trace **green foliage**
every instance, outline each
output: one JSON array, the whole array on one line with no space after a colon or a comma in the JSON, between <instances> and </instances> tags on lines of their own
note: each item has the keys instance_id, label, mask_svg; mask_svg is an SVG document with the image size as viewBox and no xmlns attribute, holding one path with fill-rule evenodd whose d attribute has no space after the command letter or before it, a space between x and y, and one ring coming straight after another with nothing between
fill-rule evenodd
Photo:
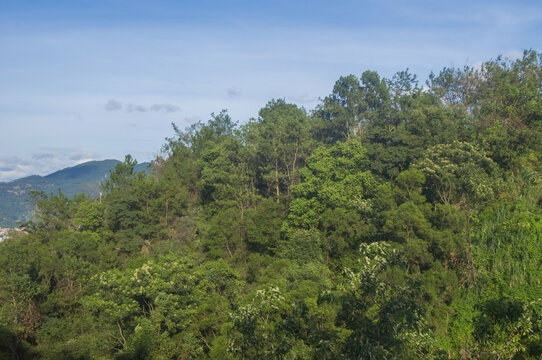
<instances>
[{"instance_id":1,"label":"green foliage","mask_svg":"<svg viewBox=\"0 0 542 360\"><path fill-rule=\"evenodd\" d=\"M540 334L542 322L542 308L540 300L526 304L520 301L507 298L499 298L486 301L478 306L479 314L474 320L474 337L479 342L476 350L476 356L481 359L488 359L496 357L504 357L508 358L538 356L542 355L541 339Z\"/></svg>"},{"instance_id":2,"label":"green foliage","mask_svg":"<svg viewBox=\"0 0 542 360\"><path fill-rule=\"evenodd\" d=\"M0 325L0 359L3 360L17 359L26 360L34 359L38 358L37 354L30 344L17 338L17 336L12 333L6 328Z\"/></svg>"},{"instance_id":3,"label":"green foliage","mask_svg":"<svg viewBox=\"0 0 542 360\"><path fill-rule=\"evenodd\" d=\"M375 71L365 71L359 80L354 75L342 76L335 84L332 94L325 98L322 104L318 106L315 112L316 117L319 121L315 134L320 141L329 144L333 144L338 141L350 140L352 136L360 136L366 127L375 125L385 119L390 106L390 95L386 80L381 78Z\"/></svg>"},{"instance_id":4,"label":"green foliage","mask_svg":"<svg viewBox=\"0 0 542 360\"><path fill-rule=\"evenodd\" d=\"M366 170L368 162L365 154L365 150L359 141L353 140L343 143L338 143L331 147L321 147L315 150L313 154L307 161L307 165L301 172L302 181L294 190L296 197L292 202L290 206L289 223L293 226L309 228L318 226L322 219L322 214L325 209L345 208L363 211L370 209L370 203L367 199L371 194L374 181L370 172Z\"/></svg>"},{"instance_id":5,"label":"green foliage","mask_svg":"<svg viewBox=\"0 0 542 360\"><path fill-rule=\"evenodd\" d=\"M104 207L101 203L95 202L86 202L81 204L78 208L74 218L74 225L79 227L80 230L96 231L102 228L104 220Z\"/></svg>"},{"instance_id":6,"label":"green foliage","mask_svg":"<svg viewBox=\"0 0 542 360\"><path fill-rule=\"evenodd\" d=\"M423 159L416 165L425 175L429 184L429 193L432 201L439 201L445 204L451 204L461 206L474 206L483 201L491 199L495 195L498 182L498 166L481 151L471 144L462 142L452 142L454 143L437 145L427 150Z\"/></svg>"},{"instance_id":7,"label":"green foliage","mask_svg":"<svg viewBox=\"0 0 542 360\"><path fill-rule=\"evenodd\" d=\"M301 172L301 183L294 187L294 198L290 204L288 219L284 227L285 235L289 242L296 243L307 237L308 231L304 233L296 229L312 230L315 250L321 246L334 262L347 259L348 251L356 248L363 239L371 235L371 223L363 218L372 212L372 200L375 182L370 172L366 170L368 166L364 148L358 140L350 140L343 143L338 143L331 147L318 147L307 161L307 165ZM287 241L285 247L304 249L300 244L289 246ZM322 240L314 231L319 231L324 235ZM304 252L312 255L316 256L313 251Z\"/></svg>"},{"instance_id":8,"label":"green foliage","mask_svg":"<svg viewBox=\"0 0 542 360\"><path fill-rule=\"evenodd\" d=\"M343 283L338 284L336 291L324 295L320 301L333 302L338 303L340 307L337 314L337 320L338 324L348 330L349 334L345 340L342 351L346 358L403 358L402 354L408 353L408 343L407 339L410 332L421 331L422 308L416 300L419 293L419 282L412 281L399 285L390 284L382 279L382 274L391 266L401 260L399 254L385 243L374 243L367 245L362 245L360 249L360 260L356 270L346 269Z\"/></svg>"},{"instance_id":9,"label":"green foliage","mask_svg":"<svg viewBox=\"0 0 542 360\"><path fill-rule=\"evenodd\" d=\"M291 346L290 341L275 323L280 321L279 315L284 306L284 298L280 293L280 289L272 287L266 290L259 290L256 294L253 303L239 308L236 312L232 314L232 326L228 351L243 358L255 358L270 359L283 358Z\"/></svg>"},{"instance_id":10,"label":"green foliage","mask_svg":"<svg viewBox=\"0 0 542 360\"><path fill-rule=\"evenodd\" d=\"M296 229L290 233L287 241L281 242L278 249L278 253L281 257L302 263L314 261L318 262L323 260L322 256L321 237L320 233L314 230Z\"/></svg>"},{"instance_id":11,"label":"green foliage","mask_svg":"<svg viewBox=\"0 0 542 360\"><path fill-rule=\"evenodd\" d=\"M103 182L101 186L104 191L110 193L128 186L131 180L135 174L134 168L137 163L137 161L130 156L132 155L126 155L124 162L119 163L115 166L114 170L110 171L108 179Z\"/></svg>"},{"instance_id":12,"label":"green foliage","mask_svg":"<svg viewBox=\"0 0 542 360\"><path fill-rule=\"evenodd\" d=\"M249 218L247 226L247 245L250 251L256 252L273 254L275 251L280 239L281 227L285 211L283 206L268 198L260 201L252 212L248 214Z\"/></svg>"},{"instance_id":13,"label":"green foliage","mask_svg":"<svg viewBox=\"0 0 542 360\"><path fill-rule=\"evenodd\" d=\"M305 111L293 104L289 104L281 99L271 101L260 111L258 120L251 123L248 138L249 144L255 148L255 155L259 161L258 171L260 179L265 185L267 190L264 194L274 196L277 202L280 202L281 193L289 193L292 186L298 182L298 173L310 148L308 123Z\"/></svg>"},{"instance_id":14,"label":"green foliage","mask_svg":"<svg viewBox=\"0 0 542 360\"><path fill-rule=\"evenodd\" d=\"M386 79L371 71L339 78L332 91L312 113L280 99L268 102L257 118L239 127L225 110L181 132L174 124L174 137L167 139L150 172L138 173L136 162L129 156L115 167L102 185L105 195L99 200L70 193L32 192L35 217L24 225L24 231L12 232L0 245L0 359L486 359L539 359L542 354L542 293L541 289L542 187L540 104L541 56L528 50L521 59L510 61L499 58L482 64L480 68L448 68L429 76L426 89L420 87L415 76L406 70Z\"/></svg>"}]
</instances>

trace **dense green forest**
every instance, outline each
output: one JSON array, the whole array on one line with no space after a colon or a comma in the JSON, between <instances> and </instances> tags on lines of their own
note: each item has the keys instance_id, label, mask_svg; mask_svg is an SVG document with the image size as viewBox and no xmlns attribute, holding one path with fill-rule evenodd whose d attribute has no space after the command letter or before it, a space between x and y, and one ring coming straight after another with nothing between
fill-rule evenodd
<instances>
[{"instance_id":1,"label":"dense green forest","mask_svg":"<svg viewBox=\"0 0 542 360\"><path fill-rule=\"evenodd\" d=\"M254 119L240 125L224 111L183 131L174 125L174 134L165 143L149 174L134 172L135 161L129 156L113 170L102 186L105 195L102 202L80 195L33 193L37 221L24 224L27 234L16 234L0 245L0 359L541 359L542 347L542 54L526 50L522 58L511 61L499 57L478 67L450 68L431 74L423 85L407 69L386 80L373 71L341 77L312 112L280 99L271 100Z\"/></svg>"}]
</instances>

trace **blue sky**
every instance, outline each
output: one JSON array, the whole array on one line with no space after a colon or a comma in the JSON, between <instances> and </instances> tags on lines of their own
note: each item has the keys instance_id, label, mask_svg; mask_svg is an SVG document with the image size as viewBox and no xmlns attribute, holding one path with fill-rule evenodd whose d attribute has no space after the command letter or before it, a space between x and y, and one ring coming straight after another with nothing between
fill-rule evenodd
<instances>
[{"instance_id":1,"label":"blue sky","mask_svg":"<svg viewBox=\"0 0 542 360\"><path fill-rule=\"evenodd\" d=\"M339 76L352 73L358 75L369 69L387 77L407 67L423 80L430 72L453 66L475 65L500 55L515 58L525 49L542 50L542 2L536 1L295 1L207 1L12 1L0 0L0 182L34 174L41 175L88 160L112 158L123 159L128 152L140 161L149 161L158 154L165 137L172 136L171 121L182 128L226 108L235 120L245 122L271 99L280 97L311 110L321 98L329 94Z\"/></svg>"}]
</instances>

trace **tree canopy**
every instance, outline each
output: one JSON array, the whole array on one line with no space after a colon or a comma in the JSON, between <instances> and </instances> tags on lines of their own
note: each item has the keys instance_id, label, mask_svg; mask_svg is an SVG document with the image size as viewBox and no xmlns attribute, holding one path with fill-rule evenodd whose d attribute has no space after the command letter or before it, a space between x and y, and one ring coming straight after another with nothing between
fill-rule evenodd
<instances>
[{"instance_id":1,"label":"tree canopy","mask_svg":"<svg viewBox=\"0 0 542 360\"><path fill-rule=\"evenodd\" d=\"M32 193L35 218L22 225L25 232L13 232L0 246L0 359L539 359L542 355L542 251L542 55L528 49L517 61L498 57L477 67L449 68L430 74L424 88L407 68L387 80L374 71L342 76L312 112L279 98L269 101L254 119L238 123L224 110L182 131L173 123L174 136L167 138L149 173L133 171L137 163L129 154L102 183L103 197L96 199L81 195Z\"/></svg>"}]
</instances>

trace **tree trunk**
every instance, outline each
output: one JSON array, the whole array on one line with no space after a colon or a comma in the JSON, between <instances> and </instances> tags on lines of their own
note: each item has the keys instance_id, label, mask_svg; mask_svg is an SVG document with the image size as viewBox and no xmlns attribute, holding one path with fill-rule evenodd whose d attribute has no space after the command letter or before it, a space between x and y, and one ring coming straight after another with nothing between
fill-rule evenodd
<instances>
[{"instance_id":1,"label":"tree trunk","mask_svg":"<svg viewBox=\"0 0 542 360\"><path fill-rule=\"evenodd\" d=\"M291 184L292 188L295 184L296 169L296 165L297 157L299 149L299 143L300 142L296 141L296 145L294 155L292 166Z\"/></svg>"},{"instance_id":2,"label":"tree trunk","mask_svg":"<svg viewBox=\"0 0 542 360\"><path fill-rule=\"evenodd\" d=\"M165 217L166 229L168 226L168 199L166 199L165 206L166 207L165 212Z\"/></svg>"},{"instance_id":3,"label":"tree trunk","mask_svg":"<svg viewBox=\"0 0 542 360\"><path fill-rule=\"evenodd\" d=\"M276 202L279 203L280 201L280 191L279 182L278 163L278 150L275 146L274 148L275 156L275 173L276 193Z\"/></svg>"},{"instance_id":4,"label":"tree trunk","mask_svg":"<svg viewBox=\"0 0 542 360\"><path fill-rule=\"evenodd\" d=\"M275 165L275 173L276 191L276 202L279 203L280 201L280 190L279 185L278 168L278 160L276 160Z\"/></svg>"},{"instance_id":5,"label":"tree trunk","mask_svg":"<svg viewBox=\"0 0 542 360\"><path fill-rule=\"evenodd\" d=\"M467 215L466 224L466 243L467 259L468 281L470 287L474 281L475 273L474 264L472 250L471 236L470 225L470 212L467 212L466 217Z\"/></svg>"}]
</instances>

